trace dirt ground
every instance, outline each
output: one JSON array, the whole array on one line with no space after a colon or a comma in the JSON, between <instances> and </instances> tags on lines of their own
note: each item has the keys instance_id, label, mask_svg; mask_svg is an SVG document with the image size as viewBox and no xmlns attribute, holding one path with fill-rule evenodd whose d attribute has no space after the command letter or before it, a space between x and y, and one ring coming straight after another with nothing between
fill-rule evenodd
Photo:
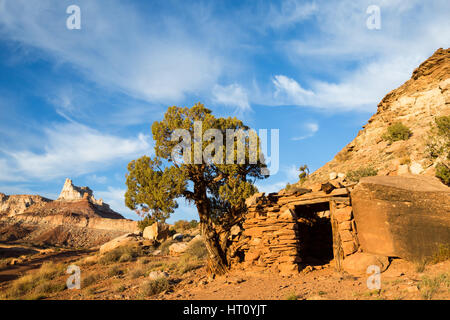
<instances>
[{"instance_id":1,"label":"dirt ground","mask_svg":"<svg viewBox=\"0 0 450 320\"><path fill-rule=\"evenodd\" d=\"M383 300L450 299L450 261L426 266L424 272L418 272L415 264L399 259L393 259L389 267L381 276L381 290L369 290L366 283L368 275L352 276L348 274L336 272L332 264L315 267L294 275L284 276L278 274L257 272L243 269L232 270L229 274L212 279L207 276L205 267L200 266L183 273L168 270L170 287L158 294L152 295L143 294L141 287L149 279L145 273L134 272L152 264L159 264L162 271L165 266L175 265L180 258L165 256L147 256L135 261L119 262L107 266L96 263L82 263L82 259L94 255L95 250L86 250L42 249L16 245L0 245L0 259L19 257L16 265L0 267L0 295L10 287L14 280L37 269L46 261L63 264L66 268L70 263L80 265L82 276L88 278L96 275L95 280L87 286L72 290L67 289L40 297L40 299L73 300L86 299L90 300L107 299L123 300L142 299L185 300L265 300L269 299L282 300ZM65 283L69 275L61 274L51 281Z\"/></svg>"}]
</instances>

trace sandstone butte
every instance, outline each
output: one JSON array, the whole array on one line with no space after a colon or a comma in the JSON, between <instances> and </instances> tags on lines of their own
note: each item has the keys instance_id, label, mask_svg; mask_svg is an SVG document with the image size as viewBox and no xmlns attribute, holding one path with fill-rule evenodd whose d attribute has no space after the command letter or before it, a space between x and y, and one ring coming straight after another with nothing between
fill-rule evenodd
<instances>
[{"instance_id":1,"label":"sandstone butte","mask_svg":"<svg viewBox=\"0 0 450 320\"><path fill-rule=\"evenodd\" d=\"M52 200L36 195L7 195L0 193L0 241L20 241L33 243L74 247L89 247L101 244L126 233L137 232L137 222L125 218L110 208L108 204L94 198L92 190L87 187L75 187L70 179L67 179L57 200Z\"/></svg>"},{"instance_id":2,"label":"sandstone butte","mask_svg":"<svg viewBox=\"0 0 450 320\"><path fill-rule=\"evenodd\" d=\"M412 78L396 89L387 94L378 105L377 111L368 121L359 132L354 140L344 147L332 160L310 175L309 183L328 180L331 175L338 173L345 174L350 171L369 166L378 171L378 175L393 176L391 175L416 174L434 176L436 163L444 159L430 159L427 155L427 142L430 130L437 116L450 116L450 49L439 49L428 59L412 72ZM412 131L412 135L407 141L398 141L390 144L382 138L388 126L400 121Z\"/></svg>"}]
</instances>

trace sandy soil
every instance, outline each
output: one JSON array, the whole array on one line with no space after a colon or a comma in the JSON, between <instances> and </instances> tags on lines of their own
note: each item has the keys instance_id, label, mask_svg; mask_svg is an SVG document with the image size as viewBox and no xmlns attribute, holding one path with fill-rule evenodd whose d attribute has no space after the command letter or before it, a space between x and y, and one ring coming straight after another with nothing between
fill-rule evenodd
<instances>
[{"instance_id":1,"label":"sandy soil","mask_svg":"<svg viewBox=\"0 0 450 320\"><path fill-rule=\"evenodd\" d=\"M428 266L423 273L417 272L414 264L398 259L394 259L387 271L381 274L381 290L368 290L366 283L368 275L352 276L348 274L336 272L331 264L316 267L312 270L301 272L295 275L286 276L258 272L242 269L232 270L228 275L210 279L203 266L183 274L172 273L169 279L171 285L168 290L153 296L142 295L141 285L148 279L144 276L132 276L133 270L143 266L138 262L116 263L110 266L95 264L81 265L83 276L99 275L99 279L88 288L77 290L66 290L47 296L46 299L118 299L122 300L135 299L194 300L219 300L223 299L256 300L276 299L321 300L330 299L363 300L386 299L390 300L407 299L424 299L426 295L423 278L433 279L444 274L450 275L450 261ZM19 264L0 270L0 292L7 289L13 280L48 261L67 264L76 263L81 259L92 255L93 251L42 249L26 247L0 245L1 257L19 255L22 259ZM450 299L450 288L447 283L435 288L432 299ZM153 256L147 258L149 262L174 263L180 258L164 256ZM112 276L107 271L114 267L120 269L120 274ZM68 275L62 275L53 281L66 282Z\"/></svg>"}]
</instances>

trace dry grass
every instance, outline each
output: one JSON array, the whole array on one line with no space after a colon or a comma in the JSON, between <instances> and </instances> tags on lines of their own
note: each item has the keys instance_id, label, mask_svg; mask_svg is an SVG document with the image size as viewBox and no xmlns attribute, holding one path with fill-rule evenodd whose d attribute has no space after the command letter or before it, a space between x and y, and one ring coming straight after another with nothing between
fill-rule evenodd
<instances>
[{"instance_id":1,"label":"dry grass","mask_svg":"<svg viewBox=\"0 0 450 320\"><path fill-rule=\"evenodd\" d=\"M447 245L441 244L439 247L438 251L435 254L431 259L432 264L433 263L437 263L445 261L450 259L450 245L446 244Z\"/></svg>"},{"instance_id":2,"label":"dry grass","mask_svg":"<svg viewBox=\"0 0 450 320\"><path fill-rule=\"evenodd\" d=\"M42 265L40 269L24 276L12 282L11 286L5 293L4 299L37 299L44 298L49 294L60 292L66 288L65 282L56 282L51 281L64 273L64 265L60 264L55 264L51 262L47 262Z\"/></svg>"},{"instance_id":3,"label":"dry grass","mask_svg":"<svg viewBox=\"0 0 450 320\"><path fill-rule=\"evenodd\" d=\"M104 254L99 258L99 264L106 265L111 264L117 262L125 262L134 261L138 257L143 255L143 252L141 248L137 246L124 246L115 249Z\"/></svg>"},{"instance_id":4,"label":"dry grass","mask_svg":"<svg viewBox=\"0 0 450 320\"><path fill-rule=\"evenodd\" d=\"M427 300L431 300L435 294L445 287L448 291L450 287L450 273L444 273L435 277L429 278L431 277L423 277L418 286L423 298Z\"/></svg>"},{"instance_id":5,"label":"dry grass","mask_svg":"<svg viewBox=\"0 0 450 320\"><path fill-rule=\"evenodd\" d=\"M173 239L169 239L161 243L161 244L158 249L162 251L160 252L165 255L167 255L169 253L169 249L170 245L171 245L177 241L171 240Z\"/></svg>"},{"instance_id":6,"label":"dry grass","mask_svg":"<svg viewBox=\"0 0 450 320\"><path fill-rule=\"evenodd\" d=\"M159 293L163 292L169 289L170 285L167 279L165 278L160 278L153 280L147 281L142 285L141 289L141 293L145 296L152 296Z\"/></svg>"}]
</instances>

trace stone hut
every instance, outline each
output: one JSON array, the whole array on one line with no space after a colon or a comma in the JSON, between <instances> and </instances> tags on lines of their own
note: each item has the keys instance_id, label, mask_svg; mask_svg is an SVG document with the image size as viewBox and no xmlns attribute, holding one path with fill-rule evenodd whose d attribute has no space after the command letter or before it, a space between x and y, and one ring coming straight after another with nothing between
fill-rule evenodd
<instances>
[{"instance_id":1,"label":"stone hut","mask_svg":"<svg viewBox=\"0 0 450 320\"><path fill-rule=\"evenodd\" d=\"M231 231L231 258L232 264L242 263L245 268L249 267L269 272L296 273L306 266L320 266L332 262L338 271L345 270L348 264L358 263L370 256L371 261L384 261L379 265L385 269L389 263L388 257L399 257L407 259L419 252L424 256L431 256L441 245L450 245L450 189L439 182L426 177L373 177L364 179L357 185L347 185L334 181L319 185L315 190L299 188L285 192L266 194L256 194L246 201L248 210L239 228ZM406 239L405 234L410 234L414 230L414 241ZM388 244L389 251L381 250Z\"/></svg>"},{"instance_id":2,"label":"stone hut","mask_svg":"<svg viewBox=\"0 0 450 320\"><path fill-rule=\"evenodd\" d=\"M335 258L336 267L340 269L340 262L344 257L357 251L359 247L355 223L353 217L348 188L337 188L328 192L324 191L310 192L310 190L302 189L288 194L257 194L247 200L248 211L242 226L243 231L241 237L232 244L239 250L246 266L277 271L284 273L296 272L302 264L316 265L326 263Z\"/></svg>"}]
</instances>

